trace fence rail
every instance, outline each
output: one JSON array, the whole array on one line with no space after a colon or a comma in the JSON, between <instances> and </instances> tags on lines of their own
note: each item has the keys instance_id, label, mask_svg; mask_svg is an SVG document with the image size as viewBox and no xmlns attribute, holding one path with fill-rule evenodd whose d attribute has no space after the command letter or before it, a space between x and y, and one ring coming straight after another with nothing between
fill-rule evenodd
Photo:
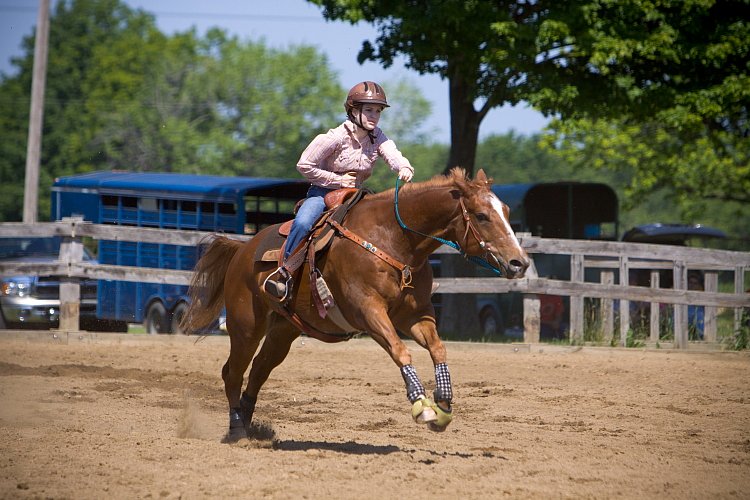
<instances>
[{"instance_id":1,"label":"fence rail","mask_svg":"<svg viewBox=\"0 0 750 500\"><path fill-rule=\"evenodd\" d=\"M716 318L718 308L734 308L734 331L739 330L743 308L750 308L750 294L745 292L745 275L750 269L750 253L630 243L547 239L520 234L520 242L533 258L535 254L553 254L570 256L571 280L567 281L538 277L533 266L524 278L516 280L497 278L436 278L440 286L437 293L496 293L519 292L524 294L524 338L526 342L538 342L540 338L540 294L570 296L570 335L572 340L582 341L584 325L584 298L600 299L605 340L611 341L614 322L614 301L619 301L620 311L629 311L629 301L651 302L650 339L659 341L659 304L674 304L674 346L686 349L688 342L687 305L700 305L706 308L706 341L716 341ZM38 236L59 236L64 239L57 263L36 264L19 262L0 262L0 275L52 275L62 277L60 295L61 305L60 329L78 330L78 300L80 296L78 280L84 278L188 285L193 272L187 271L85 263L81 261L83 238L194 246L211 237L215 233L92 224L73 217L59 222L30 224L14 223L0 223L0 237ZM651 270L651 287L635 286L620 278L615 284L615 276L628 276L631 269ZM687 290L687 270L702 270L705 274L706 289L702 291ZM718 276L721 271L734 274L734 293L718 292ZM658 288L658 270L672 269L674 285L672 289ZM630 326L629 314L620 314L619 343L624 346ZM586 268L599 270L601 279L598 283L584 280ZM250 236L225 234L233 239L246 240ZM437 253L454 253L450 248L443 247Z\"/></svg>"}]
</instances>

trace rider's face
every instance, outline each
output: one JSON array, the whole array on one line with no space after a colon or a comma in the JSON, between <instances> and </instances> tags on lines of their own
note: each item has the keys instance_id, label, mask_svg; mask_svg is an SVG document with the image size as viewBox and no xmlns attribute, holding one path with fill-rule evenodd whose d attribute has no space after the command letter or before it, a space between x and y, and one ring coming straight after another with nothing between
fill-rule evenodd
<instances>
[{"instance_id":1,"label":"rider's face","mask_svg":"<svg viewBox=\"0 0 750 500\"><path fill-rule=\"evenodd\" d=\"M380 105L366 104L361 107L361 121L364 128L368 130L374 130L378 123L380 118L381 112L383 111L384 107Z\"/></svg>"}]
</instances>

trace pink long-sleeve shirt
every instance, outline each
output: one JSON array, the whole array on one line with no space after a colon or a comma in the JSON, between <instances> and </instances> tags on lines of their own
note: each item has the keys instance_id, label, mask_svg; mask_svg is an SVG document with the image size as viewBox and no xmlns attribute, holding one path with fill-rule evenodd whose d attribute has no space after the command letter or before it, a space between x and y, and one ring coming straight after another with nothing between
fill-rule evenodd
<instances>
[{"instance_id":1,"label":"pink long-sleeve shirt","mask_svg":"<svg viewBox=\"0 0 750 500\"><path fill-rule=\"evenodd\" d=\"M403 168L409 168L413 175L414 169L398 149L393 141L387 138L380 128L374 128L374 144L368 136L360 143L355 134L356 127L351 121L347 120L336 128L317 136L302 153L297 165L297 170L314 185L329 188L340 188L343 176L348 172L356 172L357 176L356 184L358 188L371 174L376 161L380 156L394 172L398 172Z\"/></svg>"}]
</instances>

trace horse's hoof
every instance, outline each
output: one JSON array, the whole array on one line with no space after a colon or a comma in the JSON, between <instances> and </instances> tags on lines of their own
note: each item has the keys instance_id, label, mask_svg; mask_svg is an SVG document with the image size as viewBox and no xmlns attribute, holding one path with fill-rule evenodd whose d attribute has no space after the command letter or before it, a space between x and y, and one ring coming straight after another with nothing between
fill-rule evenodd
<instances>
[{"instance_id":1,"label":"horse's hoof","mask_svg":"<svg viewBox=\"0 0 750 500\"><path fill-rule=\"evenodd\" d=\"M453 417L452 413L452 409L446 410L442 409L437 403L433 407L436 413L436 420L428 423L429 429L435 432L444 432L447 427L451 422Z\"/></svg>"},{"instance_id":2,"label":"horse's hoof","mask_svg":"<svg viewBox=\"0 0 750 500\"><path fill-rule=\"evenodd\" d=\"M434 408L435 405L428 397L422 396L412 404L412 418L418 423L429 423L438 420L438 416Z\"/></svg>"},{"instance_id":3,"label":"horse's hoof","mask_svg":"<svg viewBox=\"0 0 750 500\"><path fill-rule=\"evenodd\" d=\"M247 428L245 424L245 420L249 423L249 418L244 420L243 415L244 412L242 408L231 408L229 412L229 427L227 433L221 442L228 443L233 443L248 437Z\"/></svg>"},{"instance_id":4,"label":"horse's hoof","mask_svg":"<svg viewBox=\"0 0 750 500\"><path fill-rule=\"evenodd\" d=\"M238 442L248 437L246 430L242 427L237 427L233 428L229 428L221 443L229 444Z\"/></svg>"}]
</instances>

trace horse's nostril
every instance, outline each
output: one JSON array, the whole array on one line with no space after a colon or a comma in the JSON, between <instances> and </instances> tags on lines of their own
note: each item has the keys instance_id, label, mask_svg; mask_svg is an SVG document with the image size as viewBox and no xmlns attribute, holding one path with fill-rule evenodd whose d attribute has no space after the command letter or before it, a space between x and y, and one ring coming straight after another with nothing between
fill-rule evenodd
<instances>
[{"instance_id":1,"label":"horse's nostril","mask_svg":"<svg viewBox=\"0 0 750 500\"><path fill-rule=\"evenodd\" d=\"M519 260L514 259L509 261L509 266L515 270L522 270L526 268L528 266L525 263Z\"/></svg>"}]
</instances>

